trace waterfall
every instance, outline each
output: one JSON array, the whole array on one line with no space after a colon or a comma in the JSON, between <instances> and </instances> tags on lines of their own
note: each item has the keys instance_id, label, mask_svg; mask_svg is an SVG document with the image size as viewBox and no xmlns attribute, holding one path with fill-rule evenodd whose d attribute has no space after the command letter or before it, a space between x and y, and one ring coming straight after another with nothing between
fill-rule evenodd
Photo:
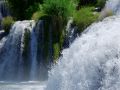
<instances>
[{"instance_id":1,"label":"waterfall","mask_svg":"<svg viewBox=\"0 0 120 90\"><path fill-rule=\"evenodd\" d=\"M24 72L18 72L23 70L20 69L24 67L21 67L24 65L22 65L23 63L22 58L23 58L21 54L22 54L22 50L24 46L24 42L21 42L24 40L22 40L24 36L23 37L24 31L27 27L28 30L32 30L33 26L34 26L34 22L32 21L19 21L15 23L12 28L9 35L3 38L0 42L1 45L0 50L0 79L7 80L17 80L18 76L22 76L22 73ZM21 75L16 76L16 73L18 73ZM32 27L31 25L32 22Z\"/></svg>"},{"instance_id":2,"label":"waterfall","mask_svg":"<svg viewBox=\"0 0 120 90\"><path fill-rule=\"evenodd\" d=\"M45 40L45 30L44 25L45 21L41 20L36 23L32 20L28 21L27 20L23 21L17 21L12 27L9 34L1 39L0 42L0 82L1 80L6 81L18 81L29 80L34 81L41 80L45 80L47 79L48 71L47 62L45 62L46 57L45 54L46 53L44 44ZM49 26L48 30L46 30L50 39L48 41L49 46L48 47L48 51L49 55L48 58L48 62L51 63L53 58L52 57L52 30Z\"/></svg>"},{"instance_id":3,"label":"waterfall","mask_svg":"<svg viewBox=\"0 0 120 90\"><path fill-rule=\"evenodd\" d=\"M62 53L63 55L63 57L59 59L58 63L55 65L54 65L52 69L49 73L49 77L47 85L46 90L119 90L120 86L120 17L119 12L120 6L119 8L120 2L119 4L120 0L108 0L105 8L107 8L109 7L115 15L110 17L105 18L103 21L100 21L96 23L94 23L83 32L81 36L76 39L72 45L70 45L70 48L66 49L64 49Z\"/></svg>"},{"instance_id":4,"label":"waterfall","mask_svg":"<svg viewBox=\"0 0 120 90\"><path fill-rule=\"evenodd\" d=\"M0 17L5 17L10 15L10 12L6 1L4 0L0 0Z\"/></svg>"},{"instance_id":5,"label":"waterfall","mask_svg":"<svg viewBox=\"0 0 120 90\"><path fill-rule=\"evenodd\" d=\"M34 80L36 76L37 78L36 74L37 76L37 70L36 72L37 68L37 39L34 29L31 34L31 79L33 79Z\"/></svg>"}]
</instances>

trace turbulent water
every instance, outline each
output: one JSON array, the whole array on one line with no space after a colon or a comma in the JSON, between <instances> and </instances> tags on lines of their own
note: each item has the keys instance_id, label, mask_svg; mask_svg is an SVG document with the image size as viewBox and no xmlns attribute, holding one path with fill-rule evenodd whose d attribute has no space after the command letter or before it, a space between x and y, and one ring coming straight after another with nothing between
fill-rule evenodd
<instances>
[{"instance_id":1,"label":"turbulent water","mask_svg":"<svg viewBox=\"0 0 120 90\"><path fill-rule=\"evenodd\" d=\"M53 66L53 69L50 71L49 76L47 87L46 89L49 90L119 90L120 88L120 19L119 10L120 0L109 0L106 5L106 7L112 7L108 9L110 9L117 15L113 16L107 18L100 22L92 24L92 25L85 30L81 36L82 37L77 38L73 44L71 45L69 49L67 49L63 50L63 56L59 61L57 65Z\"/></svg>"}]
</instances>

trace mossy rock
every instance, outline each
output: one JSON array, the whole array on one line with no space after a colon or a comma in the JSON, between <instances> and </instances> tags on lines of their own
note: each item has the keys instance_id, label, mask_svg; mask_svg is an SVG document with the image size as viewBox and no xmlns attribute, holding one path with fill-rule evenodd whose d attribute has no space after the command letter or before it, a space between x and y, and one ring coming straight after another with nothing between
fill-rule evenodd
<instances>
[{"instance_id":1,"label":"mossy rock","mask_svg":"<svg viewBox=\"0 0 120 90\"><path fill-rule=\"evenodd\" d=\"M13 17L9 16L5 17L4 17L1 23L3 27L3 28L7 34L8 33L9 33L12 25L13 25L15 21L14 21Z\"/></svg>"}]
</instances>

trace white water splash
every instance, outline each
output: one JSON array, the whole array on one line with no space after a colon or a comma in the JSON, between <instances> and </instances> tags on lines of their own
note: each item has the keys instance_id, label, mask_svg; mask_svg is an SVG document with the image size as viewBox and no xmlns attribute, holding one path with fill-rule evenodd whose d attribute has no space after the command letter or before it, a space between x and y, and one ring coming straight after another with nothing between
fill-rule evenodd
<instances>
[{"instance_id":1,"label":"white water splash","mask_svg":"<svg viewBox=\"0 0 120 90\"><path fill-rule=\"evenodd\" d=\"M120 10L120 0L109 0L108 2L107 0L106 8L108 8L113 11L116 15L116 16L109 17L104 20L101 22L95 23L85 30L85 31L79 39L78 37L74 43L73 43L69 49L63 50L63 58L59 60L58 64L54 66L52 70L50 71L49 76L48 82L46 90L119 90L120 86L120 28L119 30L120 22L120 18L119 14Z\"/></svg>"},{"instance_id":2,"label":"white water splash","mask_svg":"<svg viewBox=\"0 0 120 90\"><path fill-rule=\"evenodd\" d=\"M82 34L82 36L75 41L71 46L70 48L63 51L63 57L58 63L56 66L54 66L49 75L49 77L48 84L46 89L49 90L119 90L120 86L120 28L119 30L120 22L120 16L115 16L107 18L101 22L97 23L96 23L91 26L86 30L87 32Z\"/></svg>"}]
</instances>

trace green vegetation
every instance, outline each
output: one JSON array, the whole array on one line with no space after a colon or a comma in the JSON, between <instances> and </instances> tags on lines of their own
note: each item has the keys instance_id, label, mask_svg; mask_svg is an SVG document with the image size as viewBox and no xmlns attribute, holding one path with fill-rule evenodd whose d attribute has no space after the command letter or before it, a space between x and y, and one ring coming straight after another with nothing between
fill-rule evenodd
<instances>
[{"instance_id":1,"label":"green vegetation","mask_svg":"<svg viewBox=\"0 0 120 90\"><path fill-rule=\"evenodd\" d=\"M60 55L60 47L58 43L56 43L56 45L55 43L53 47L54 51L54 55L52 56L54 56L54 60L56 60L57 60ZM57 61L53 61L55 62Z\"/></svg>"},{"instance_id":2,"label":"green vegetation","mask_svg":"<svg viewBox=\"0 0 120 90\"><path fill-rule=\"evenodd\" d=\"M28 19L30 19L32 15L36 12L41 10L41 5L39 3L35 3L29 7L26 11L26 14L25 14Z\"/></svg>"},{"instance_id":3,"label":"green vegetation","mask_svg":"<svg viewBox=\"0 0 120 90\"><path fill-rule=\"evenodd\" d=\"M63 39L64 36L63 33L68 20L68 17L72 16L73 13L75 9L75 7L74 3L70 0L45 0L42 8L42 11L46 17L42 18L44 19L47 18L47 22L49 22L47 26L47 27L51 28L48 26L50 25L52 29L52 37L53 41L52 39L53 53L53 57L55 61L58 57L59 57L61 49L62 49ZM48 42L45 42L45 49L47 50L45 50L47 54L48 50L47 51L48 46L49 36L49 31L47 34L48 29L47 32L45 29L46 36L45 34L46 38L46 39L44 40ZM48 55L46 54L46 58Z\"/></svg>"},{"instance_id":4,"label":"green vegetation","mask_svg":"<svg viewBox=\"0 0 120 90\"><path fill-rule=\"evenodd\" d=\"M78 27L79 28L79 32L81 32L86 28L92 23L98 19L99 14L97 12L93 12L94 7L82 7L80 10L75 12L73 16L74 22Z\"/></svg>"},{"instance_id":5,"label":"green vegetation","mask_svg":"<svg viewBox=\"0 0 120 90\"><path fill-rule=\"evenodd\" d=\"M43 12L39 11L38 11L34 13L33 14L31 18L33 20L37 21L42 18L46 16Z\"/></svg>"},{"instance_id":6,"label":"green vegetation","mask_svg":"<svg viewBox=\"0 0 120 90\"><path fill-rule=\"evenodd\" d=\"M106 0L76 0L78 3L77 9L74 14L73 17L74 21L74 25L75 24L78 26L79 30L80 33L91 24L96 21L98 20L99 14L99 13L95 11L95 7L99 7L100 11L105 5ZM111 12L107 12L107 17L109 13L110 16L111 14ZM101 16L99 17L101 18L105 16L103 15Z\"/></svg>"},{"instance_id":7,"label":"green vegetation","mask_svg":"<svg viewBox=\"0 0 120 90\"><path fill-rule=\"evenodd\" d=\"M31 19L36 21L36 22L42 19L43 20L45 21L44 26L44 46L42 46L44 51L45 60L47 60L44 62L48 62L47 59L49 59L49 50L50 34L49 30L51 27L52 31L52 42L53 54L54 62L56 62L56 58L57 60L60 55L60 51L61 52L64 39L66 33L65 31L65 27L69 18L69 17L73 17L73 25L76 25L78 28L80 33L91 24L95 21L98 20L99 14L99 12L95 11L95 7L99 7L101 9L97 11L99 11L104 7L106 0L19 0L8 0L8 2L10 6L12 9L14 16L21 20L26 19ZM27 51L27 47L29 39L29 33L27 34L26 32L25 39L24 56ZM5 26L7 21L7 19L5 19L3 23ZM39 49L40 48L40 44L38 44ZM111 14L110 11L109 14ZM9 29L4 29L7 30ZM5 24L4 23L5 21Z\"/></svg>"},{"instance_id":8,"label":"green vegetation","mask_svg":"<svg viewBox=\"0 0 120 90\"><path fill-rule=\"evenodd\" d=\"M1 23L3 27L3 28L7 34L8 33L9 33L11 27L14 22L13 18L10 16L8 16L4 18L3 19Z\"/></svg>"},{"instance_id":9,"label":"green vegetation","mask_svg":"<svg viewBox=\"0 0 120 90\"><path fill-rule=\"evenodd\" d=\"M65 19L72 14L74 9L74 5L72 1L68 0L45 0L43 6L43 12L48 15L54 17L54 16L61 17L64 19Z\"/></svg>"},{"instance_id":10,"label":"green vegetation","mask_svg":"<svg viewBox=\"0 0 120 90\"><path fill-rule=\"evenodd\" d=\"M74 3L75 1L77 5L77 9L78 11L81 7L86 6L96 6L100 8L101 9L105 6L106 0L74 0Z\"/></svg>"}]
</instances>

